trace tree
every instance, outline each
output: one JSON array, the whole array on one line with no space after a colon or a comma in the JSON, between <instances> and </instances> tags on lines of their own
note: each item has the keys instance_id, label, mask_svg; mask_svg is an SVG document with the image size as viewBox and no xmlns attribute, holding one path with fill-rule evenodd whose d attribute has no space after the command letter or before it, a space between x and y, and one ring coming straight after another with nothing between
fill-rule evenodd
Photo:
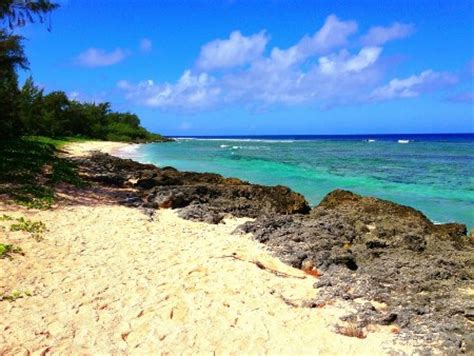
<instances>
[{"instance_id":1,"label":"tree","mask_svg":"<svg viewBox=\"0 0 474 356\"><path fill-rule=\"evenodd\" d=\"M22 123L18 114L19 110L18 83L16 72L17 68L28 69L28 61L24 53L22 43L22 37L9 32L5 28L0 30L0 138L11 137L21 135L23 131ZM11 31L15 27L23 26L29 22L34 22L37 18L43 23L47 14L59 6L47 0L0 0L0 24L6 24Z\"/></svg>"},{"instance_id":2,"label":"tree","mask_svg":"<svg viewBox=\"0 0 474 356\"><path fill-rule=\"evenodd\" d=\"M25 82L20 92L19 101L19 113L21 122L25 132L31 135L39 135L41 132L41 120L43 108L43 90L34 84L32 77L30 76Z\"/></svg>"},{"instance_id":3,"label":"tree","mask_svg":"<svg viewBox=\"0 0 474 356\"><path fill-rule=\"evenodd\" d=\"M20 36L15 36L9 35L4 31L0 29L0 119L0 137L9 137L21 134L21 124L17 118L18 104L18 83L17 76L15 71L17 67L26 68L28 63L24 54Z\"/></svg>"},{"instance_id":4,"label":"tree","mask_svg":"<svg viewBox=\"0 0 474 356\"><path fill-rule=\"evenodd\" d=\"M0 68L0 139L17 136L22 133L21 121L17 118L18 110L18 82L16 73L12 67Z\"/></svg>"},{"instance_id":5,"label":"tree","mask_svg":"<svg viewBox=\"0 0 474 356\"><path fill-rule=\"evenodd\" d=\"M27 24L29 22L33 24L37 18L42 23L46 20L47 16L52 11L60 6L48 0L0 0L0 20L9 26L10 30L16 27L21 27Z\"/></svg>"},{"instance_id":6,"label":"tree","mask_svg":"<svg viewBox=\"0 0 474 356\"><path fill-rule=\"evenodd\" d=\"M68 119L68 112L70 104L69 100L64 92L60 91L54 91L45 96L43 100L42 121L41 119L42 126L42 130L41 134L52 137L66 135L70 135L73 133L68 128L69 124Z\"/></svg>"}]
</instances>

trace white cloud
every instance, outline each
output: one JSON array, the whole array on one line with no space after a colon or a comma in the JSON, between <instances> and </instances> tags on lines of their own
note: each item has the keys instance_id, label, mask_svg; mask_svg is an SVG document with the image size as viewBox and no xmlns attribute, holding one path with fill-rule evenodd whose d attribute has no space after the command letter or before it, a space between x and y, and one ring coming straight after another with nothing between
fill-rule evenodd
<instances>
[{"instance_id":1,"label":"white cloud","mask_svg":"<svg viewBox=\"0 0 474 356\"><path fill-rule=\"evenodd\" d=\"M224 40L220 39L215 40L208 43L202 47L197 63L197 67L203 70L209 70L236 67L247 64L256 59L262 54L265 49L268 39L264 31L247 37L242 35L239 31L235 31L230 34L229 39Z\"/></svg>"},{"instance_id":2,"label":"white cloud","mask_svg":"<svg viewBox=\"0 0 474 356\"><path fill-rule=\"evenodd\" d=\"M71 91L73 92L67 93L67 96L70 101L71 100L78 100L79 96L80 98L80 93L76 91Z\"/></svg>"},{"instance_id":3,"label":"white cloud","mask_svg":"<svg viewBox=\"0 0 474 356\"><path fill-rule=\"evenodd\" d=\"M376 62L382 52L382 48L376 47L363 47L357 55L351 57L347 51L343 51L338 57L319 57L319 68L322 74L333 75L336 73L355 72L359 72Z\"/></svg>"},{"instance_id":4,"label":"white cloud","mask_svg":"<svg viewBox=\"0 0 474 356\"><path fill-rule=\"evenodd\" d=\"M305 36L286 49L272 48L269 54L265 55L268 38L264 31L247 37L235 30L227 40L218 39L203 46L193 70L185 70L181 77L174 83L155 83L150 80L134 83L123 81L117 82L117 87L122 90L127 98L141 105L163 109L190 111L210 109L222 105L235 104L258 109L274 105L289 105L310 104L325 108L342 105L412 97L456 82L457 78L447 73L439 73L429 70L404 79L392 79L387 85L383 85L386 67L389 62L382 60L383 47L374 45L361 46L358 38L349 44L350 38L357 30L358 24L353 21L342 21L332 14L326 18L322 27L311 36ZM372 43L382 43L395 38L401 38L403 32L408 33L407 25L397 24L387 28L375 28L370 31Z\"/></svg>"},{"instance_id":5,"label":"white cloud","mask_svg":"<svg viewBox=\"0 0 474 356\"><path fill-rule=\"evenodd\" d=\"M414 25L395 22L391 26L385 27L380 26L372 27L368 32L368 33L361 38L362 43L367 46L376 46L381 45L389 41L397 39L401 39L409 36L413 33L415 29Z\"/></svg>"},{"instance_id":6,"label":"white cloud","mask_svg":"<svg viewBox=\"0 0 474 356\"><path fill-rule=\"evenodd\" d=\"M152 42L151 40L147 38L142 38L140 42L140 50L145 53L148 52L150 52L152 49Z\"/></svg>"},{"instance_id":7,"label":"white cloud","mask_svg":"<svg viewBox=\"0 0 474 356\"><path fill-rule=\"evenodd\" d=\"M74 101L92 103L96 103L103 102L107 101L107 92L104 91L95 93L96 94L88 94L77 91L72 91L68 93L66 93L66 94L69 100Z\"/></svg>"},{"instance_id":8,"label":"white cloud","mask_svg":"<svg viewBox=\"0 0 474 356\"><path fill-rule=\"evenodd\" d=\"M152 107L175 108L186 110L186 109L205 108L211 106L218 100L221 89L213 85L214 79L205 73L193 75L189 70L185 71L176 84L172 84L166 83L157 85L151 80L143 81L135 85L123 80L117 83L117 87L127 92L127 98L137 101L146 106Z\"/></svg>"},{"instance_id":9,"label":"white cloud","mask_svg":"<svg viewBox=\"0 0 474 356\"><path fill-rule=\"evenodd\" d=\"M334 15L329 15L326 19L322 27L312 37L305 36L295 45L285 50L274 48L271 53L271 60L278 65L289 66L300 62L315 54L324 53L334 48L345 45L348 41L348 37L357 31L357 24L353 21L341 21Z\"/></svg>"},{"instance_id":10,"label":"white cloud","mask_svg":"<svg viewBox=\"0 0 474 356\"><path fill-rule=\"evenodd\" d=\"M118 63L124 60L128 56L129 52L119 48L115 49L114 51L108 52L102 49L90 48L81 54L76 58L76 62L80 65L88 67L93 67L110 66Z\"/></svg>"},{"instance_id":11,"label":"white cloud","mask_svg":"<svg viewBox=\"0 0 474 356\"><path fill-rule=\"evenodd\" d=\"M435 72L431 70L427 70L417 75L413 75L404 79L400 79L396 78L391 80L387 85L377 88L372 92L371 97L374 100L384 100L398 98L409 98L419 96L421 93L433 90L441 86L450 85L457 83L457 78L451 74Z\"/></svg>"}]
</instances>

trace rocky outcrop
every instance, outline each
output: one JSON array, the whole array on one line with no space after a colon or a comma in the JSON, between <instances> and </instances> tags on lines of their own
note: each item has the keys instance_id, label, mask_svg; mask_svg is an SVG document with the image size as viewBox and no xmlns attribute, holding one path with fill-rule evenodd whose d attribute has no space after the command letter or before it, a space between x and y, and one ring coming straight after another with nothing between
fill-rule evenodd
<instances>
[{"instance_id":1,"label":"rocky outcrop","mask_svg":"<svg viewBox=\"0 0 474 356\"><path fill-rule=\"evenodd\" d=\"M394 324L401 328L399 338L422 339L425 346L431 344L453 353L466 352L473 347L473 329L474 302L472 295L474 272L474 243L466 235L466 226L456 223L435 225L420 212L412 208L372 197L364 197L347 191L337 190L327 195L312 211L304 197L283 186L269 187L247 183L239 179L206 173L181 172L171 167L160 168L102 154L96 154L91 157L76 159L81 176L88 180L111 186L131 189L123 204L145 208L146 212L161 208L179 208L179 215L187 219L219 224L227 213L239 217L257 218L239 227L235 233L250 233L283 261L297 268L310 269L310 274L317 277L315 285L318 289L317 298L305 302L308 307L320 306L339 298L352 301L357 312L344 317L361 326L372 324Z\"/></svg>"},{"instance_id":2,"label":"rocky outcrop","mask_svg":"<svg viewBox=\"0 0 474 356\"><path fill-rule=\"evenodd\" d=\"M181 212L182 217L216 223L221 221L223 214L231 214L238 217L256 217L262 214L284 214L307 213L311 210L303 196L283 186L270 187L253 184L234 178L226 178L218 174L186 172L181 172L171 167L159 168L155 166L118 158L105 154L98 153L88 157L76 159L81 175L86 179L114 186L135 188L137 196L142 200L132 199L134 205L150 208L188 208Z\"/></svg>"},{"instance_id":3,"label":"rocky outcrop","mask_svg":"<svg viewBox=\"0 0 474 356\"><path fill-rule=\"evenodd\" d=\"M261 217L240 227L237 232L249 232L284 261L297 268L310 264L315 266L320 277L314 285L319 288L318 298L307 302L308 306L321 305L337 298L367 302L353 304L359 312L345 317L362 326L369 324L395 324L401 327L401 336L422 337L425 342L441 342L445 348L459 352L467 350L474 330L472 320L474 301L471 295L474 276L474 248L466 236L466 226L459 224L434 225L420 212L412 208L370 197L363 197L347 191L337 190L327 195L308 215L301 215ZM369 301L375 301L385 306L383 310L377 310Z\"/></svg>"}]
</instances>

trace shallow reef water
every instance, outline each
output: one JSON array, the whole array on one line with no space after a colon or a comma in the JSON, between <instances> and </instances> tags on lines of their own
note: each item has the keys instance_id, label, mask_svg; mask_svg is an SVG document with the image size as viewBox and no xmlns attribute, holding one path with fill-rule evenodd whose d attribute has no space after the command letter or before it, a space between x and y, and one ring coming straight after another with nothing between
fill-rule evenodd
<instances>
[{"instance_id":1,"label":"shallow reef water","mask_svg":"<svg viewBox=\"0 0 474 356\"><path fill-rule=\"evenodd\" d=\"M466 224L470 228L474 228L474 134L452 135L381 135L337 136L298 136L192 137L180 138L171 143L142 145L128 154L138 161L156 164L160 166L172 166L180 170L218 173L225 176L236 177L255 183L270 185L284 185L304 195L312 205L316 205L329 192L335 189L346 189L360 194L374 196L414 207L428 216L432 221L441 223L454 221Z\"/></svg>"}]
</instances>

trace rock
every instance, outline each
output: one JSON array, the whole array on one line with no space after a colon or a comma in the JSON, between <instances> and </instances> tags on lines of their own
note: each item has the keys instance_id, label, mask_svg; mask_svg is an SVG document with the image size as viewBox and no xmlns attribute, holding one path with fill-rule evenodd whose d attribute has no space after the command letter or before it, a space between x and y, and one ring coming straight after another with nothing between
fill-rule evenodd
<instances>
[{"instance_id":1,"label":"rock","mask_svg":"<svg viewBox=\"0 0 474 356\"><path fill-rule=\"evenodd\" d=\"M198 204L194 204L186 207L180 210L178 214L181 217L185 219L197 221L203 221L212 224L217 224L221 222L225 215L211 210L207 206Z\"/></svg>"},{"instance_id":2,"label":"rock","mask_svg":"<svg viewBox=\"0 0 474 356\"><path fill-rule=\"evenodd\" d=\"M310 263L323 273L314 286L319 288L318 296L307 305L320 305L337 298L348 300L360 299L373 300L388 305L383 314L369 306L346 318L356 319L361 328L369 324L389 324L395 322L402 327L400 335L424 335L445 344L446 348L463 344L468 334L474 332L469 320L474 303L459 292L459 288L469 288L474 278L474 246L467 241L464 225L456 224L435 225L417 210L379 199L360 196L350 192L338 190L330 193L307 215L283 215L260 216L255 221L246 223L239 227L236 232L252 233L255 239L263 243L279 258L297 268ZM445 329L439 330L442 324Z\"/></svg>"},{"instance_id":3,"label":"rock","mask_svg":"<svg viewBox=\"0 0 474 356\"><path fill-rule=\"evenodd\" d=\"M152 178L141 178L143 179L138 179L136 184L134 185L142 189L150 189L155 186L157 185L156 182L156 180Z\"/></svg>"},{"instance_id":4,"label":"rock","mask_svg":"<svg viewBox=\"0 0 474 356\"><path fill-rule=\"evenodd\" d=\"M142 196L146 207L177 208L182 208L192 204L206 204L212 210L230 214L240 217L255 217L265 214L284 214L309 213L310 208L303 196L283 186L270 187L248 183L236 178L225 178L217 174L205 173L182 172L170 167L161 169L155 166L122 159L105 154L97 153L89 157L77 160L82 176L87 179L99 182L103 184L126 187L131 180L136 181L134 185L138 195ZM200 215L204 219L208 219L207 214L183 214L198 219Z\"/></svg>"},{"instance_id":5,"label":"rock","mask_svg":"<svg viewBox=\"0 0 474 356\"><path fill-rule=\"evenodd\" d=\"M472 313L474 302L459 291L472 287L474 276L474 236L467 238L465 225L455 223L435 225L420 212L412 208L372 197L365 197L343 190L336 190L328 194L316 208L311 209L303 196L283 186L268 187L249 183L236 178L225 178L217 174L181 172L171 167L160 168L99 153L86 158L76 159L80 174L84 179L134 191L120 203L147 209L165 208L180 209L178 213L183 218L217 224L228 214L239 217L250 217L256 219L240 226L234 233L250 233L283 261L294 267L318 271L315 285L319 290L314 299L302 304L310 306L323 305L338 298L349 301L357 312L346 316L346 320L355 320L361 328L371 324L390 324L395 322L401 329L397 337L419 337L428 342L436 342L451 353L460 353L473 343L469 336L473 332ZM354 301L360 299L386 304L383 311L376 310L369 302L361 306Z\"/></svg>"}]
</instances>

